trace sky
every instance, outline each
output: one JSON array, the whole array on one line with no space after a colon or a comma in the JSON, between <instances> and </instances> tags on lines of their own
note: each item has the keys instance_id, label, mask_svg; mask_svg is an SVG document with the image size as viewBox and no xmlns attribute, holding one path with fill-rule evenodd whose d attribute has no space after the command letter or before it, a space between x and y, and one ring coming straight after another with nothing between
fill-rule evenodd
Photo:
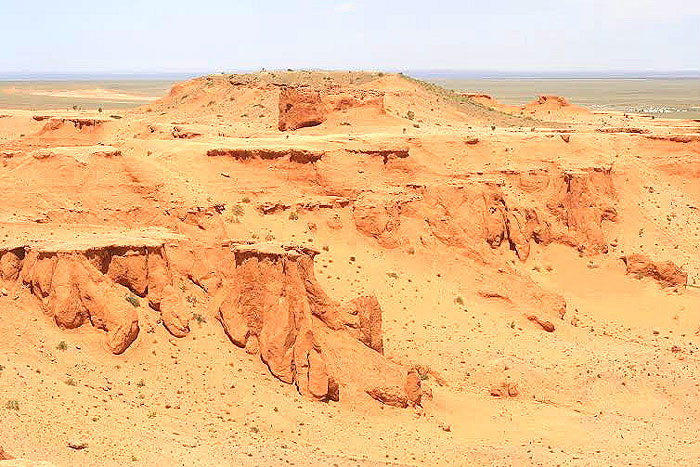
<instances>
[{"instance_id":1,"label":"sky","mask_svg":"<svg viewBox=\"0 0 700 467\"><path fill-rule=\"evenodd\" d=\"M295 68L401 70L479 70L552 72L616 70L629 71L696 71L700 69L700 0L402 0L288 1L221 0L81 1L73 0L0 0L0 74L25 73L115 73L213 72Z\"/></svg>"}]
</instances>

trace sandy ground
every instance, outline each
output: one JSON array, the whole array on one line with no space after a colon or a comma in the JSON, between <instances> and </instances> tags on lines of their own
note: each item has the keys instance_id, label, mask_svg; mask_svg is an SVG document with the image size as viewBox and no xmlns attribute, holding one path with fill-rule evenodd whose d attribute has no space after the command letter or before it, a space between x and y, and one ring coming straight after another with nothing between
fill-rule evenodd
<instances>
[{"instance_id":1,"label":"sandy ground","mask_svg":"<svg viewBox=\"0 0 700 467\"><path fill-rule=\"evenodd\" d=\"M118 101L122 102L135 101L141 102L146 101L154 101L159 98L155 96L145 96L126 93L113 90L97 88L91 89L73 89L69 90L65 89L46 90L42 89L22 89L14 87L2 89L2 92L8 94L20 94L36 96L53 97L80 99L97 99L105 101Z\"/></svg>"},{"instance_id":2,"label":"sandy ground","mask_svg":"<svg viewBox=\"0 0 700 467\"><path fill-rule=\"evenodd\" d=\"M382 310L383 363L403 370L422 367L420 403L398 408L355 389L375 377L371 365L342 353L353 373L340 375L340 400L319 401L279 379L258 354L235 347L221 326L216 292L170 255L175 285L188 299L189 334L177 338L162 325L164 317L143 298L136 309L140 333L122 354L114 355L105 344L105 332L89 322L67 330L30 279L0 277L0 447L12 457L61 465L499 465L696 465L700 459L699 363L700 303L700 122L653 119L634 115L594 113L544 101L521 110L487 105L395 75L352 73L264 73L255 75L205 77L176 85L168 96L133 111L75 112L0 110L0 184L7 199L0 206L0 252L13 248L66 254L102 245L169 244L194 251L196 262L208 265L210 249L227 239L308 246L319 251L313 262L319 286L340 304L362 295L376 295ZM322 101L307 105L302 121L324 107L321 124L280 132L280 88L302 83L321 90ZM622 258L643 254L656 266L671 260L685 281L652 272L630 272Z\"/></svg>"}]
</instances>

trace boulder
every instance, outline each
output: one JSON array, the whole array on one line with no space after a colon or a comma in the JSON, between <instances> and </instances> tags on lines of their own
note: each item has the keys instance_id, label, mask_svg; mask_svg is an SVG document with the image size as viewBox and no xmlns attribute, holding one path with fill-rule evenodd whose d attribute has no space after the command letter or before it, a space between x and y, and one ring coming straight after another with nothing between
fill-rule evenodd
<instances>
[{"instance_id":1,"label":"boulder","mask_svg":"<svg viewBox=\"0 0 700 467\"><path fill-rule=\"evenodd\" d=\"M627 274L633 274L639 277L650 277L654 279L664 286L677 287L687 285L687 273L670 261L654 262L650 257L640 254L632 254L622 258L626 265L626 270Z\"/></svg>"}]
</instances>

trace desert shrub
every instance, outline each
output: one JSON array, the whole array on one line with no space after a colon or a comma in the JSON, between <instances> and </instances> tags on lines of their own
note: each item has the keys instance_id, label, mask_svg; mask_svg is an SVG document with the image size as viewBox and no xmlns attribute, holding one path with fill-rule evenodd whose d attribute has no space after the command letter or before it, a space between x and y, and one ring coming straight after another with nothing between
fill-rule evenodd
<instances>
[{"instance_id":1,"label":"desert shrub","mask_svg":"<svg viewBox=\"0 0 700 467\"><path fill-rule=\"evenodd\" d=\"M415 117L415 113L411 110L409 110L406 115L406 118L410 120L414 120Z\"/></svg>"},{"instance_id":2,"label":"desert shrub","mask_svg":"<svg viewBox=\"0 0 700 467\"><path fill-rule=\"evenodd\" d=\"M19 410L19 402L16 400L8 400L6 403L6 408L9 410L15 410L15 411Z\"/></svg>"},{"instance_id":3,"label":"desert shrub","mask_svg":"<svg viewBox=\"0 0 700 467\"><path fill-rule=\"evenodd\" d=\"M135 295L130 293L131 294L127 294L125 298L127 302L128 302L135 308L140 307L140 302L138 298Z\"/></svg>"},{"instance_id":4,"label":"desert shrub","mask_svg":"<svg viewBox=\"0 0 700 467\"><path fill-rule=\"evenodd\" d=\"M462 298L463 297L458 296L457 298L456 296L455 303L456 303L460 305L462 305L464 302Z\"/></svg>"},{"instance_id":5,"label":"desert shrub","mask_svg":"<svg viewBox=\"0 0 700 467\"><path fill-rule=\"evenodd\" d=\"M68 347L65 341L61 341L57 346L57 349L63 351L67 350Z\"/></svg>"},{"instance_id":6,"label":"desert shrub","mask_svg":"<svg viewBox=\"0 0 700 467\"><path fill-rule=\"evenodd\" d=\"M298 214L295 212L291 212L289 216L289 219L292 220L298 220Z\"/></svg>"}]
</instances>

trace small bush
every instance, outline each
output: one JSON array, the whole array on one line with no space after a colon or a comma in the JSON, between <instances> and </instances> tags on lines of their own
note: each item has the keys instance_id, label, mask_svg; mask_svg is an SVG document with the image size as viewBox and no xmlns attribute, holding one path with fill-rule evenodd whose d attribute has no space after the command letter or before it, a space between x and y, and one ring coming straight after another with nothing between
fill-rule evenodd
<instances>
[{"instance_id":1,"label":"small bush","mask_svg":"<svg viewBox=\"0 0 700 467\"><path fill-rule=\"evenodd\" d=\"M460 305L463 305L464 301L463 301L462 297L458 296L457 298L456 296L455 303L456 303Z\"/></svg>"},{"instance_id":2,"label":"small bush","mask_svg":"<svg viewBox=\"0 0 700 467\"><path fill-rule=\"evenodd\" d=\"M144 380L142 379L140 380L136 383L137 388L138 387L144 387L146 385Z\"/></svg>"},{"instance_id":3,"label":"small bush","mask_svg":"<svg viewBox=\"0 0 700 467\"><path fill-rule=\"evenodd\" d=\"M75 381L71 378L70 378L65 381L65 382L66 385L71 386L76 386L76 385Z\"/></svg>"},{"instance_id":4,"label":"small bush","mask_svg":"<svg viewBox=\"0 0 700 467\"><path fill-rule=\"evenodd\" d=\"M65 341L61 341L57 346L57 349L63 351L67 350L68 347Z\"/></svg>"},{"instance_id":5,"label":"small bush","mask_svg":"<svg viewBox=\"0 0 700 467\"><path fill-rule=\"evenodd\" d=\"M13 410L18 411L19 409L19 402L16 400L8 400L6 403L6 408L9 410Z\"/></svg>"},{"instance_id":6,"label":"small bush","mask_svg":"<svg viewBox=\"0 0 700 467\"><path fill-rule=\"evenodd\" d=\"M398 278L398 276L395 272L391 272L386 274L388 275L387 276L391 278L395 278L394 279Z\"/></svg>"},{"instance_id":7,"label":"small bush","mask_svg":"<svg viewBox=\"0 0 700 467\"><path fill-rule=\"evenodd\" d=\"M411 110L409 110L406 115L406 118L410 120L414 120L415 117L415 113Z\"/></svg>"},{"instance_id":8,"label":"small bush","mask_svg":"<svg viewBox=\"0 0 700 467\"><path fill-rule=\"evenodd\" d=\"M232 207L232 215L235 216L243 216L244 214L244 208L240 205L236 205Z\"/></svg>"},{"instance_id":9,"label":"small bush","mask_svg":"<svg viewBox=\"0 0 700 467\"><path fill-rule=\"evenodd\" d=\"M410 247L407 251L409 255L410 254L411 255L415 254L415 249L414 247Z\"/></svg>"},{"instance_id":10,"label":"small bush","mask_svg":"<svg viewBox=\"0 0 700 467\"><path fill-rule=\"evenodd\" d=\"M124 298L135 308L141 307L140 306L140 302L138 298L134 295L133 294L129 294Z\"/></svg>"},{"instance_id":11,"label":"small bush","mask_svg":"<svg viewBox=\"0 0 700 467\"><path fill-rule=\"evenodd\" d=\"M198 313L195 313L193 316L194 319L200 324L206 323L206 318L202 315Z\"/></svg>"},{"instance_id":12,"label":"small bush","mask_svg":"<svg viewBox=\"0 0 700 467\"><path fill-rule=\"evenodd\" d=\"M251 200L250 199L248 196L246 196L242 198L242 202L245 203L250 203Z\"/></svg>"},{"instance_id":13,"label":"small bush","mask_svg":"<svg viewBox=\"0 0 700 467\"><path fill-rule=\"evenodd\" d=\"M289 219L292 220L298 220L298 214L295 212L291 212L289 216Z\"/></svg>"},{"instance_id":14,"label":"small bush","mask_svg":"<svg viewBox=\"0 0 700 467\"><path fill-rule=\"evenodd\" d=\"M152 410L148 412L148 418L155 418L157 414L158 413L154 410Z\"/></svg>"}]
</instances>

